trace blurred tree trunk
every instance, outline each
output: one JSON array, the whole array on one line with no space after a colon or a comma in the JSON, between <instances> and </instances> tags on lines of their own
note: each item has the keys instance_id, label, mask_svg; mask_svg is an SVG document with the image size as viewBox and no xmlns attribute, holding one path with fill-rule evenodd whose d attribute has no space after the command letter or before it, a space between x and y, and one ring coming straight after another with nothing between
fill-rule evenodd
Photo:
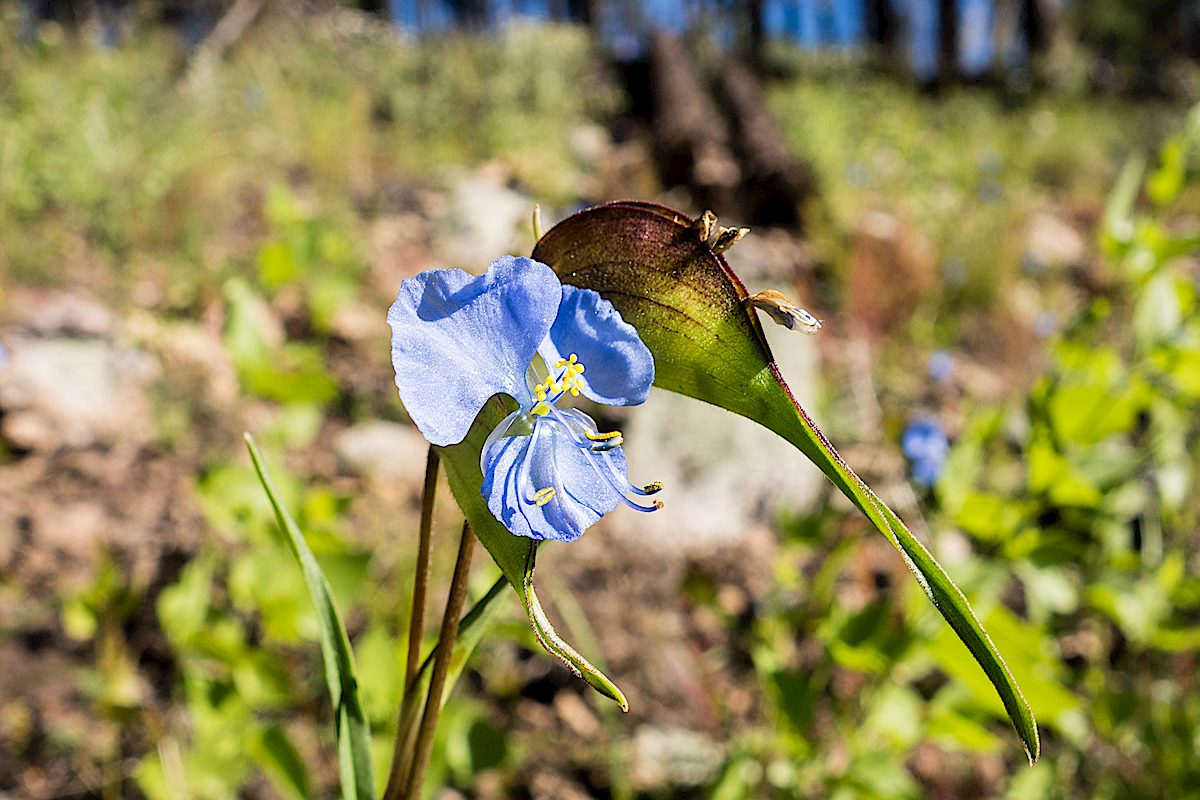
<instances>
[{"instance_id":1,"label":"blurred tree trunk","mask_svg":"<svg viewBox=\"0 0 1200 800\"><path fill-rule=\"evenodd\" d=\"M760 76L764 71L765 56L764 0L744 0L745 12L748 24L748 59L751 66Z\"/></svg>"},{"instance_id":2,"label":"blurred tree trunk","mask_svg":"<svg viewBox=\"0 0 1200 800\"><path fill-rule=\"evenodd\" d=\"M896 44L897 22L891 6L891 0L866 0L866 31L869 42L874 49L879 60L885 64L890 65L896 61Z\"/></svg>"},{"instance_id":3,"label":"blurred tree trunk","mask_svg":"<svg viewBox=\"0 0 1200 800\"><path fill-rule=\"evenodd\" d=\"M1031 59L1044 54L1050 41L1045 5L1039 0L1022 0L1021 19L1021 32Z\"/></svg>"},{"instance_id":4,"label":"blurred tree trunk","mask_svg":"<svg viewBox=\"0 0 1200 800\"><path fill-rule=\"evenodd\" d=\"M488 23L488 9L486 0L452 0L450 4L453 12L456 25L460 28L468 31L479 32L486 30Z\"/></svg>"},{"instance_id":5,"label":"blurred tree trunk","mask_svg":"<svg viewBox=\"0 0 1200 800\"><path fill-rule=\"evenodd\" d=\"M939 84L948 85L956 82L959 74L958 45L958 19L957 0L937 0L938 18Z\"/></svg>"},{"instance_id":6,"label":"blurred tree trunk","mask_svg":"<svg viewBox=\"0 0 1200 800\"><path fill-rule=\"evenodd\" d=\"M735 127L733 145L741 164L741 190L743 213L747 222L778 225L797 229L801 222L801 205L816 192L812 168L793 154L786 142L777 122L768 109L758 80L750 69L739 62L731 60L725 64L719 75L718 86L722 100Z\"/></svg>"},{"instance_id":7,"label":"blurred tree trunk","mask_svg":"<svg viewBox=\"0 0 1200 800\"><path fill-rule=\"evenodd\" d=\"M661 178L666 186L690 186L699 205L727 214L736 210L737 190L742 177L732 152L730 131L708 93L682 43L675 37L661 31L652 37L650 51L651 73L651 119Z\"/></svg>"}]
</instances>

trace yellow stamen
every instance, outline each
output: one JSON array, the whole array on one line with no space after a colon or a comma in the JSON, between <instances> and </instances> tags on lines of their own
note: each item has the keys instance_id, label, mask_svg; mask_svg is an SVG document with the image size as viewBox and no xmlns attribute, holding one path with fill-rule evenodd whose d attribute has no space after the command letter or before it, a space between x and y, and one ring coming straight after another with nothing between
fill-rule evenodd
<instances>
[{"instance_id":1,"label":"yellow stamen","mask_svg":"<svg viewBox=\"0 0 1200 800\"><path fill-rule=\"evenodd\" d=\"M642 488L648 494L652 494L661 491L664 487L662 483L657 481L647 485Z\"/></svg>"},{"instance_id":2,"label":"yellow stamen","mask_svg":"<svg viewBox=\"0 0 1200 800\"><path fill-rule=\"evenodd\" d=\"M551 487L547 487L537 491L534 496L534 502L536 506L540 507L545 505L552 500L556 493L555 489Z\"/></svg>"}]
</instances>

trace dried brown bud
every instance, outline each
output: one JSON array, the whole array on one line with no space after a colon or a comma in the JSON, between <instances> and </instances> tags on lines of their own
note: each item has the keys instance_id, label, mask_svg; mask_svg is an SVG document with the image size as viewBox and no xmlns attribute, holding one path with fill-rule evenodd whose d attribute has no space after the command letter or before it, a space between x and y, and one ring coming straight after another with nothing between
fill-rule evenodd
<instances>
[{"instance_id":1,"label":"dried brown bud","mask_svg":"<svg viewBox=\"0 0 1200 800\"><path fill-rule=\"evenodd\" d=\"M702 215L695 220L693 227L697 229L699 238L702 242L708 243L716 230L717 218L716 214L710 210L706 210Z\"/></svg>"},{"instance_id":2,"label":"dried brown bud","mask_svg":"<svg viewBox=\"0 0 1200 800\"><path fill-rule=\"evenodd\" d=\"M792 330L799 330L810 335L816 334L822 326L822 322L782 293L775 290L765 290L745 299L748 304L767 313L775 323Z\"/></svg>"},{"instance_id":3,"label":"dried brown bud","mask_svg":"<svg viewBox=\"0 0 1200 800\"><path fill-rule=\"evenodd\" d=\"M728 250L750 232L750 228L746 227L727 228L721 227L718 231L711 245L711 249L714 254L719 254Z\"/></svg>"}]
</instances>

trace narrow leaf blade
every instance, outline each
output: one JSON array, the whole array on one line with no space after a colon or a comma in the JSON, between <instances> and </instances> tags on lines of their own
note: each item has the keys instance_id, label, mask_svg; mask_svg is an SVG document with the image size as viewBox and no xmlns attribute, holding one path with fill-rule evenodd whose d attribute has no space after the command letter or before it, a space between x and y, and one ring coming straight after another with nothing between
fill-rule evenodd
<instances>
[{"instance_id":1,"label":"narrow leaf blade","mask_svg":"<svg viewBox=\"0 0 1200 800\"><path fill-rule=\"evenodd\" d=\"M342 619L334 601L329 585L315 557L290 513L282 504L253 437L248 432L244 437L257 474L275 512L278 524L287 537L290 548L303 573L310 597L316 610L319 627L319 638L325 669L325 675L337 724L336 732L343 800L372 800L375 794L374 777L371 760L369 724L358 692L358 682L352 649Z\"/></svg>"},{"instance_id":2,"label":"narrow leaf blade","mask_svg":"<svg viewBox=\"0 0 1200 800\"><path fill-rule=\"evenodd\" d=\"M723 258L704 244L689 218L671 209L646 203L620 202L584 210L553 227L537 244L532 257L553 267L565 283L596 290L611 302L636 329L655 357L656 385L725 408L764 425L799 449L860 509L899 552L936 608L966 645L996 689L1032 763L1038 756L1040 747L1035 717L1003 660L961 592L941 566L892 511L855 474L795 400L777 368L757 318L744 303L749 294Z\"/></svg>"}]
</instances>

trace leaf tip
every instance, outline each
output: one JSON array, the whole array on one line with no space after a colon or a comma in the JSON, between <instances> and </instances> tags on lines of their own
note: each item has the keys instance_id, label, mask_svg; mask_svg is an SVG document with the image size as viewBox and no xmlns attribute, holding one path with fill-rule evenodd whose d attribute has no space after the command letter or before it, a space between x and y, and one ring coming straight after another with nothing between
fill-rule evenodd
<instances>
[{"instance_id":1,"label":"leaf tip","mask_svg":"<svg viewBox=\"0 0 1200 800\"><path fill-rule=\"evenodd\" d=\"M1031 741L1023 738L1024 748L1031 767L1035 765L1040 756L1040 735L1034 722Z\"/></svg>"}]
</instances>

